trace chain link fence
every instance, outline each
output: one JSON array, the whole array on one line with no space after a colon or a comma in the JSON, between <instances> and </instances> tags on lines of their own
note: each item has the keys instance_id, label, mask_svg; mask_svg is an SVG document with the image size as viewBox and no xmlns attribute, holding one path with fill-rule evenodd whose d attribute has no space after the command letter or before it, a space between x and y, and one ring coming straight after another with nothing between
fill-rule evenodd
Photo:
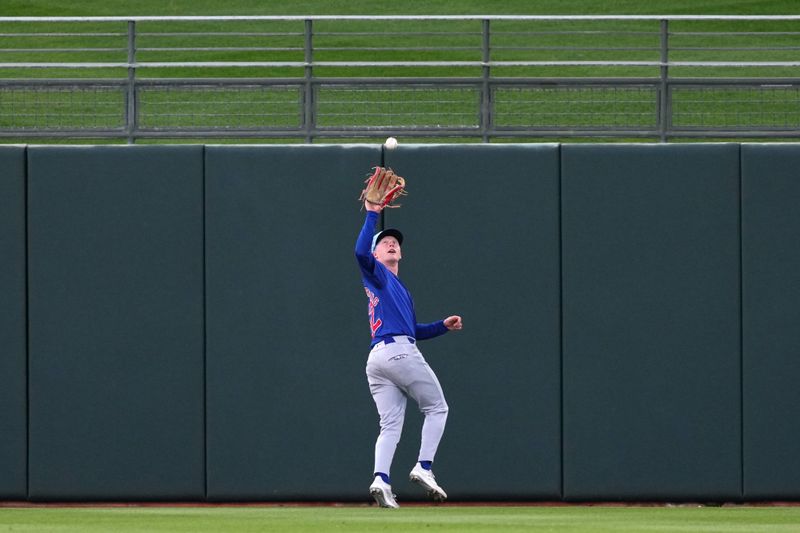
<instances>
[{"instance_id":1,"label":"chain link fence","mask_svg":"<svg viewBox=\"0 0 800 533\"><path fill-rule=\"evenodd\" d=\"M454 138L488 142L496 139L573 137L669 139L731 137L800 138L800 17L629 16L607 17L452 17L192 17L0 18L0 136L6 139L84 137L133 141L150 138L282 138L310 142L327 138L342 140L387 136ZM403 37L390 43L375 38L374 25L389 20Z\"/></svg>"}]
</instances>

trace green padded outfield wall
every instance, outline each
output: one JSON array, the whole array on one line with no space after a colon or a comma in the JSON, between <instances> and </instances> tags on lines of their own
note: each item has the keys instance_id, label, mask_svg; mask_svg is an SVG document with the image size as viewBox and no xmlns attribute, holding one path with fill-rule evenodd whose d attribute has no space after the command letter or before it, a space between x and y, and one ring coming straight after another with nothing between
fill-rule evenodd
<instances>
[{"instance_id":1,"label":"green padded outfield wall","mask_svg":"<svg viewBox=\"0 0 800 533\"><path fill-rule=\"evenodd\" d=\"M398 227L405 235L400 276L412 293L419 322L431 322L456 313L464 318L464 330L420 343L420 348L441 381L450 409L447 428L436 461L436 471L452 499L559 499L561 494L559 256L559 146L545 144L492 146L403 146L385 153L385 163L408 177L409 195L401 200L402 208L385 212L386 226ZM404 500L418 492L407 483L407 473L417 459L421 415L412 402L407 411L408 423L395 460L396 491Z\"/></svg>"},{"instance_id":2,"label":"green padded outfield wall","mask_svg":"<svg viewBox=\"0 0 800 533\"><path fill-rule=\"evenodd\" d=\"M204 498L204 359L203 268L203 147L152 146L148 147L29 147L28 156L30 365L30 498L34 500L191 500Z\"/></svg>"},{"instance_id":3,"label":"green padded outfield wall","mask_svg":"<svg viewBox=\"0 0 800 533\"><path fill-rule=\"evenodd\" d=\"M367 501L378 420L364 375L369 339L367 306L352 248L365 216L356 198L369 168L384 162L409 178L409 195L384 220L406 233L400 276L413 292L419 321L434 321L454 312L464 316L465 329L420 344L442 382L451 410L435 469L454 500L647 500L712 501L798 499L798 354L800 199L800 150L795 144L583 145L403 145L386 153L378 146L16 146L0 148L0 377L0 500ZM421 416L411 404L392 472L396 492L403 502L423 496L406 478L417 453Z\"/></svg>"},{"instance_id":4,"label":"green padded outfield wall","mask_svg":"<svg viewBox=\"0 0 800 533\"><path fill-rule=\"evenodd\" d=\"M611 499L656 500L673 499L728 500L741 497L741 381L739 273L739 146L734 144L711 145L562 145L564 468L564 497L571 500Z\"/></svg>"},{"instance_id":5,"label":"green padded outfield wall","mask_svg":"<svg viewBox=\"0 0 800 533\"><path fill-rule=\"evenodd\" d=\"M744 377L744 496L750 499L783 499L800 497L800 455L797 450L800 439L800 173L800 146L744 144L742 148L742 198Z\"/></svg>"},{"instance_id":6,"label":"green padded outfield wall","mask_svg":"<svg viewBox=\"0 0 800 533\"><path fill-rule=\"evenodd\" d=\"M0 499L25 499L27 492L27 435L26 314L25 173L25 147L0 147Z\"/></svg>"},{"instance_id":7,"label":"green padded outfield wall","mask_svg":"<svg viewBox=\"0 0 800 533\"><path fill-rule=\"evenodd\" d=\"M364 500L372 476L374 439L379 427L365 377L366 351L370 341L366 301L353 251L363 214L357 199L362 177L380 161L380 148L374 146L206 147L207 309L208 498L212 500Z\"/></svg>"}]
</instances>

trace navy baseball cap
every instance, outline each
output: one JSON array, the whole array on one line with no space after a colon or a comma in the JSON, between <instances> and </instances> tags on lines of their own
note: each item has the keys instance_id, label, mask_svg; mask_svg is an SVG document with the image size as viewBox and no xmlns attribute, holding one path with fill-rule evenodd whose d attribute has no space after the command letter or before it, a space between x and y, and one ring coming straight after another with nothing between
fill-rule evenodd
<instances>
[{"instance_id":1,"label":"navy baseball cap","mask_svg":"<svg viewBox=\"0 0 800 533\"><path fill-rule=\"evenodd\" d=\"M391 236L397 239L398 243L402 245L403 240L403 236L401 232L397 229L389 228L375 234L372 240L371 250L373 253L377 245L383 237Z\"/></svg>"}]
</instances>

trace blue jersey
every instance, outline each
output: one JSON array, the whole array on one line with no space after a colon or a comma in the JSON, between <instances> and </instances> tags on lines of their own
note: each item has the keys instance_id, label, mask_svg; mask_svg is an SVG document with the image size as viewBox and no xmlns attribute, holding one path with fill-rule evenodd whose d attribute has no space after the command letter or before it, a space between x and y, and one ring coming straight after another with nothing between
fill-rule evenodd
<instances>
[{"instance_id":1,"label":"blue jersey","mask_svg":"<svg viewBox=\"0 0 800 533\"><path fill-rule=\"evenodd\" d=\"M355 254L361 270L362 278L368 301L368 311L373 345L390 336L405 335L421 340L438 336L448 331L442 320L427 324L417 323L411 294L398 277L373 257L371 249L373 233L378 219L378 213L368 210L365 221L356 243Z\"/></svg>"}]
</instances>

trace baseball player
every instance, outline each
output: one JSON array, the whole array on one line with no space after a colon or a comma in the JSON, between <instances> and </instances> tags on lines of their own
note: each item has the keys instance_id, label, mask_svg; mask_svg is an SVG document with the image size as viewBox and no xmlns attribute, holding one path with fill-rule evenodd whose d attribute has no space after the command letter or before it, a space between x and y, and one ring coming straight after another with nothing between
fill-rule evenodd
<instances>
[{"instance_id":1,"label":"baseball player","mask_svg":"<svg viewBox=\"0 0 800 533\"><path fill-rule=\"evenodd\" d=\"M401 435L408 396L416 401L424 416L418 462L410 472L410 480L420 485L434 500L442 501L447 498L445 491L439 486L431 469L446 423L448 408L440 383L417 347L416 342L462 328L461 316L450 316L437 322L425 324L417 323L411 294L398 277L398 266L402 257L401 248L404 236L396 229L387 229L373 235L382 205L365 201L366 219L356 242L355 252L368 300L368 309L372 340L366 370L370 390L380 417L380 432L375 445L374 480L369 489L372 496L381 507L399 508L392 491L389 473L394 454Z\"/></svg>"}]
</instances>

